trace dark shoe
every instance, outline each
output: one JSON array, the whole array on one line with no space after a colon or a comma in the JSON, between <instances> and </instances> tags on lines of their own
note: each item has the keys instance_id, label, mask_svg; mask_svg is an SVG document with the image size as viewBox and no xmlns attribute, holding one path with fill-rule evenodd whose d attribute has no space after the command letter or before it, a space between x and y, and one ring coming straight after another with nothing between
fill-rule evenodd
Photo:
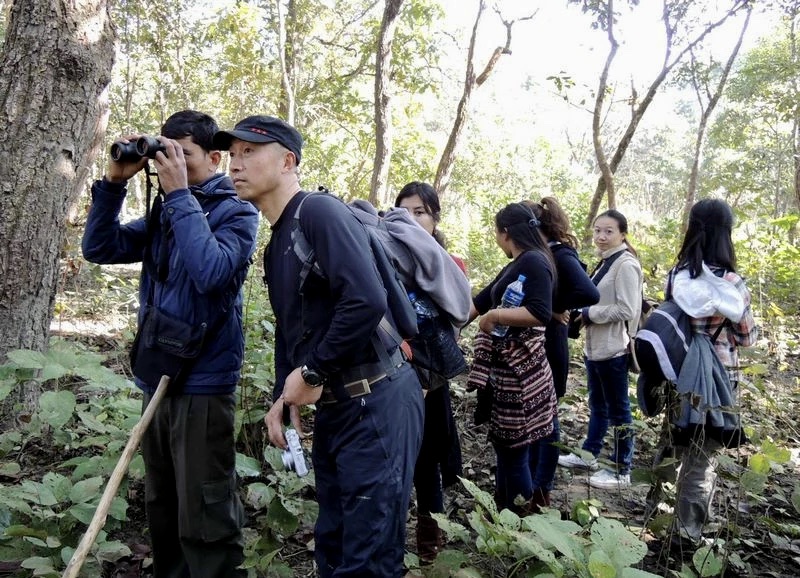
<instances>
[{"instance_id":1,"label":"dark shoe","mask_svg":"<svg viewBox=\"0 0 800 578\"><path fill-rule=\"evenodd\" d=\"M550 497L549 492L540 488L538 488L533 491L533 495L527 505L525 514L537 514L541 513L541 507L550 507Z\"/></svg>"},{"instance_id":2,"label":"dark shoe","mask_svg":"<svg viewBox=\"0 0 800 578\"><path fill-rule=\"evenodd\" d=\"M417 540L417 552L419 557L422 561L429 562L433 561L443 546L443 534L436 521L430 515L420 515L417 520L416 536Z\"/></svg>"}]
</instances>

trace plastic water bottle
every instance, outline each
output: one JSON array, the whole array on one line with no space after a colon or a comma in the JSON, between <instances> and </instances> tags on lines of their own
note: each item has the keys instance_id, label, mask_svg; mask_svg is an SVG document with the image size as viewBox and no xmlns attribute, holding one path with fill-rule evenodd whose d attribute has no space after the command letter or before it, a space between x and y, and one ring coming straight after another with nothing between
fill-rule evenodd
<instances>
[{"instance_id":1,"label":"plastic water bottle","mask_svg":"<svg viewBox=\"0 0 800 578\"><path fill-rule=\"evenodd\" d=\"M517 280L508 285L503 294L500 307L503 308L511 308L520 306L524 297L523 284L526 278L525 275L520 274ZM491 334L497 337L504 337L508 330L508 326L504 325L496 325Z\"/></svg>"},{"instance_id":2,"label":"plastic water bottle","mask_svg":"<svg viewBox=\"0 0 800 578\"><path fill-rule=\"evenodd\" d=\"M419 297L413 291L408 293L408 296L417 315L418 322L427 319L433 318L438 316L438 312L425 298Z\"/></svg>"},{"instance_id":3,"label":"plastic water bottle","mask_svg":"<svg viewBox=\"0 0 800 578\"><path fill-rule=\"evenodd\" d=\"M431 338L435 335L438 319L438 312L435 306L427 299L423 296L419 296L413 292L409 292L408 295L416 314L418 331L418 338L422 340L426 340Z\"/></svg>"}]
</instances>

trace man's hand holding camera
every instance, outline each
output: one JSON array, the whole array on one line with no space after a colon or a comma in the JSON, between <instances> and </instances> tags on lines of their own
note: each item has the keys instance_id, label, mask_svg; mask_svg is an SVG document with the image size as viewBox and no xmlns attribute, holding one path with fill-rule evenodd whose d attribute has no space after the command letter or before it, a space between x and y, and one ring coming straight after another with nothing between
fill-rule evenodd
<instances>
[{"instance_id":1,"label":"man's hand holding camera","mask_svg":"<svg viewBox=\"0 0 800 578\"><path fill-rule=\"evenodd\" d=\"M282 395L275 402L264 419L268 429L268 435L271 442L278 447L285 449L287 445L283 432L283 415L285 406L289 406L290 420L299 434L303 436L302 424L300 418L299 406L313 404L318 401L322 393L322 387L310 387L303 379L300 367L296 368L286 378Z\"/></svg>"}]
</instances>

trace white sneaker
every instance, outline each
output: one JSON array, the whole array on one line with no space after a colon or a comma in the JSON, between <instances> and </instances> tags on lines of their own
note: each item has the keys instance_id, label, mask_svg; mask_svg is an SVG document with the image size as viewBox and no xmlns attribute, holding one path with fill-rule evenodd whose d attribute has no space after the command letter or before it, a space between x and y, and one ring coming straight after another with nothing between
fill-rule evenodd
<instances>
[{"instance_id":1,"label":"white sneaker","mask_svg":"<svg viewBox=\"0 0 800 578\"><path fill-rule=\"evenodd\" d=\"M630 474L616 474L608 469L603 469L589 477L589 485L594 488L612 490L630 487Z\"/></svg>"},{"instance_id":2,"label":"white sneaker","mask_svg":"<svg viewBox=\"0 0 800 578\"><path fill-rule=\"evenodd\" d=\"M572 469L597 470L598 466L597 459L593 458L588 462L579 456L571 453L564 455L560 455L558 459L558 463L560 466Z\"/></svg>"}]
</instances>

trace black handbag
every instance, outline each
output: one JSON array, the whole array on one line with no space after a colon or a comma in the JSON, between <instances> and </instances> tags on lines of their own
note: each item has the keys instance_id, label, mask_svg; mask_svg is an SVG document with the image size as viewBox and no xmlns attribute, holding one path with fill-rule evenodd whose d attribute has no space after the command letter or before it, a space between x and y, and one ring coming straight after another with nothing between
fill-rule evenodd
<instances>
[{"instance_id":1,"label":"black handbag","mask_svg":"<svg viewBox=\"0 0 800 578\"><path fill-rule=\"evenodd\" d=\"M155 387L163 375L171 377L170 390L174 391L200 353L204 343L208 328L205 322L195 326L167 314L156 306L147 306L143 320L139 327L131 349L130 360L133 374L150 386Z\"/></svg>"},{"instance_id":2,"label":"black handbag","mask_svg":"<svg viewBox=\"0 0 800 578\"><path fill-rule=\"evenodd\" d=\"M428 373L445 380L450 379L467 371L468 367L463 353L456 340L456 336L446 315L440 313L431 317L418 317L418 335L407 340L412 352L411 364L418 368L418 375L423 379ZM427 384L423 383L423 388Z\"/></svg>"}]
</instances>

